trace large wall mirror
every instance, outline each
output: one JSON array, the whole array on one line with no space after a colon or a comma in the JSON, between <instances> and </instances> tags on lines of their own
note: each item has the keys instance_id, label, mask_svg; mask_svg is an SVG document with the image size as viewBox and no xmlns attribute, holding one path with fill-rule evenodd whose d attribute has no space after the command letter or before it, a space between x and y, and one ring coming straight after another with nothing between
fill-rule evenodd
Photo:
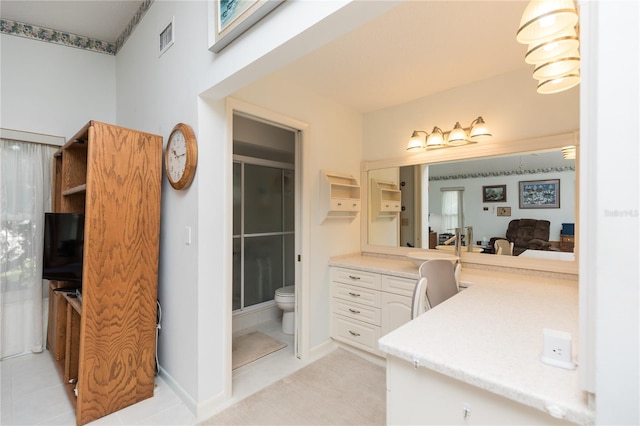
<instances>
[{"instance_id":1,"label":"large wall mirror","mask_svg":"<svg viewBox=\"0 0 640 426\"><path fill-rule=\"evenodd\" d=\"M362 183L366 188L368 210L362 219L366 224L363 228L363 251L390 253L404 253L417 250L451 250L453 247L443 247L457 223L472 240L465 243L472 247L472 252L462 250L463 262L570 273L577 273L577 258L574 237L577 226L577 199L578 187L575 158L566 158L560 149L567 144L577 144L575 133L554 137L523 141L504 149L489 148L486 152L478 151L477 158L460 148L451 148L448 153L437 155L428 152L414 161L410 160L363 163ZM543 247L516 248L514 257L497 256L489 243L493 237L505 237L511 221L517 219L545 220L550 222L547 244ZM378 205L385 198L384 191L387 199L400 198L401 209L390 208L386 211ZM471 233L465 232L467 227L471 227Z\"/></svg>"}]
</instances>

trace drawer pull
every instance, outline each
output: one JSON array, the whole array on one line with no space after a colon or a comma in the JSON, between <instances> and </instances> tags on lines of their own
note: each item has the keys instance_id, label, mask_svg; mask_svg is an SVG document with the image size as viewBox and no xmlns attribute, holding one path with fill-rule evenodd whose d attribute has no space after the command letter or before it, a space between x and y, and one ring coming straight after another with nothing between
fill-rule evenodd
<instances>
[{"instance_id":1,"label":"drawer pull","mask_svg":"<svg viewBox=\"0 0 640 426\"><path fill-rule=\"evenodd\" d=\"M357 276L349 275L349 278L353 280L360 280L361 278Z\"/></svg>"},{"instance_id":2,"label":"drawer pull","mask_svg":"<svg viewBox=\"0 0 640 426\"><path fill-rule=\"evenodd\" d=\"M359 337L360 335L359 333L351 331L350 329L349 332L352 336Z\"/></svg>"},{"instance_id":3,"label":"drawer pull","mask_svg":"<svg viewBox=\"0 0 640 426\"><path fill-rule=\"evenodd\" d=\"M350 292L348 294L353 297L360 297L361 295L356 293Z\"/></svg>"},{"instance_id":4,"label":"drawer pull","mask_svg":"<svg viewBox=\"0 0 640 426\"><path fill-rule=\"evenodd\" d=\"M356 314L360 314L361 312L357 310L351 309L353 308L349 308L349 311L352 313Z\"/></svg>"}]
</instances>

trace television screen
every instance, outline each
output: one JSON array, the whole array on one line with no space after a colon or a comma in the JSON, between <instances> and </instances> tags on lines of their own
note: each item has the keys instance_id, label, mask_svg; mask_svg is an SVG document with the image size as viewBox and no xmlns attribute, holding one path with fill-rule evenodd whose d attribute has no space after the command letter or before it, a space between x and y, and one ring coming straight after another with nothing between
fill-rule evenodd
<instances>
[{"instance_id":1,"label":"television screen","mask_svg":"<svg viewBox=\"0 0 640 426\"><path fill-rule=\"evenodd\" d=\"M45 213L44 230L43 279L59 281L81 281L82 274L84 232L84 215L75 213Z\"/></svg>"}]
</instances>

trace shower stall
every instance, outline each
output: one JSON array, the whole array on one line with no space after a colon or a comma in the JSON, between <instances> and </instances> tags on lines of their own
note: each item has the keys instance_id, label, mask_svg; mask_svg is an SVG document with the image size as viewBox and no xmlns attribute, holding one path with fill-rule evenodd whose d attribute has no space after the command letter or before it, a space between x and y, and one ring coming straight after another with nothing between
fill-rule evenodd
<instances>
[{"instance_id":1,"label":"shower stall","mask_svg":"<svg viewBox=\"0 0 640 426\"><path fill-rule=\"evenodd\" d=\"M276 289L288 285L293 285L295 280L295 232L294 165L282 162L236 155L233 164L233 309L235 313L272 305Z\"/></svg>"}]
</instances>

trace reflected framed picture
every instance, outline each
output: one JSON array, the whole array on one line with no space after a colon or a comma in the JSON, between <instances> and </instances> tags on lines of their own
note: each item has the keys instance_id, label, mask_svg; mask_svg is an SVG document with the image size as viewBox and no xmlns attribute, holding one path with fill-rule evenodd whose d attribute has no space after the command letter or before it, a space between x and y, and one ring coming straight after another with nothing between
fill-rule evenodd
<instances>
[{"instance_id":1,"label":"reflected framed picture","mask_svg":"<svg viewBox=\"0 0 640 426\"><path fill-rule=\"evenodd\" d=\"M483 186L482 188L483 202L503 202L507 201L506 185L492 185L490 186Z\"/></svg>"},{"instance_id":2,"label":"reflected framed picture","mask_svg":"<svg viewBox=\"0 0 640 426\"><path fill-rule=\"evenodd\" d=\"M215 53L219 53L220 51L283 2L285 0L209 0L209 50Z\"/></svg>"},{"instance_id":3,"label":"reflected framed picture","mask_svg":"<svg viewBox=\"0 0 640 426\"><path fill-rule=\"evenodd\" d=\"M497 210L497 216L511 216L511 207L498 207Z\"/></svg>"},{"instance_id":4,"label":"reflected framed picture","mask_svg":"<svg viewBox=\"0 0 640 426\"><path fill-rule=\"evenodd\" d=\"M519 184L519 207L522 209L545 208L560 208L560 179L552 179L550 180L520 181Z\"/></svg>"}]
</instances>

